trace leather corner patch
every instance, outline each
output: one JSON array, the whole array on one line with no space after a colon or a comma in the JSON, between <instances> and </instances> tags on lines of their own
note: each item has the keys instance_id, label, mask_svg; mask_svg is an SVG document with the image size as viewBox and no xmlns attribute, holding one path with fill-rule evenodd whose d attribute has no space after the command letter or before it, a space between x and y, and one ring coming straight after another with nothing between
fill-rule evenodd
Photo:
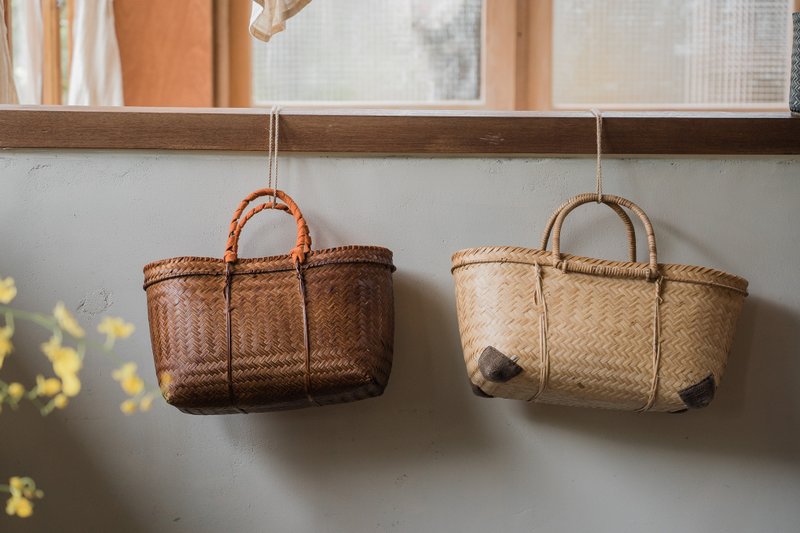
<instances>
[{"instance_id":1,"label":"leather corner patch","mask_svg":"<svg viewBox=\"0 0 800 533\"><path fill-rule=\"evenodd\" d=\"M516 362L492 346L485 348L479 357L478 364L479 369L484 378L490 381L498 383L503 383L508 381L522 372L522 368Z\"/></svg>"},{"instance_id":2,"label":"leather corner patch","mask_svg":"<svg viewBox=\"0 0 800 533\"><path fill-rule=\"evenodd\" d=\"M715 380L712 374L710 374L699 382L682 390L678 393L682 401L690 409L697 409L707 407L714 397L716 388Z\"/></svg>"}]
</instances>

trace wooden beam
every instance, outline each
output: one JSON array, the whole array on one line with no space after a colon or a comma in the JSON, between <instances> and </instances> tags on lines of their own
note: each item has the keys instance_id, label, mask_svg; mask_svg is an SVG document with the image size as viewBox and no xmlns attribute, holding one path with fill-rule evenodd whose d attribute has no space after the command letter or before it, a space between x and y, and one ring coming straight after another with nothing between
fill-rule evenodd
<instances>
[{"instance_id":1,"label":"wooden beam","mask_svg":"<svg viewBox=\"0 0 800 533\"><path fill-rule=\"evenodd\" d=\"M228 19L229 25L228 33L229 37L229 103L229 107L252 107L252 45L253 39L249 33L249 25L252 2L248 1L244 2L240 0L231 0Z\"/></svg>"},{"instance_id":2,"label":"wooden beam","mask_svg":"<svg viewBox=\"0 0 800 533\"><path fill-rule=\"evenodd\" d=\"M538 0L530 3L527 13L527 42L521 45L527 48L527 84L525 88L527 92L525 99L527 105L526 109L532 110L543 111L552 109L552 57L553 45L552 41L553 15L553 0Z\"/></svg>"},{"instance_id":3,"label":"wooden beam","mask_svg":"<svg viewBox=\"0 0 800 533\"><path fill-rule=\"evenodd\" d=\"M60 37L60 22L58 0L41 0L44 48L43 53L42 94L42 103L46 105L56 105L62 102L61 42Z\"/></svg>"},{"instance_id":4,"label":"wooden beam","mask_svg":"<svg viewBox=\"0 0 800 533\"><path fill-rule=\"evenodd\" d=\"M483 70L483 83L485 107L489 109L500 110L515 110L516 100L517 38L516 34L517 24L517 2L505 0L487 0L484 4L484 39L485 49L483 53L483 59L485 63Z\"/></svg>"},{"instance_id":5,"label":"wooden beam","mask_svg":"<svg viewBox=\"0 0 800 533\"><path fill-rule=\"evenodd\" d=\"M213 28L214 50L214 107L228 107L230 103L230 30L229 24L230 12L230 0L214 0Z\"/></svg>"},{"instance_id":6,"label":"wooden beam","mask_svg":"<svg viewBox=\"0 0 800 533\"><path fill-rule=\"evenodd\" d=\"M514 60L515 60L515 92L514 105L513 109L518 110L529 110L529 91L528 87L530 82L529 77L531 50L529 44L530 40L529 11L537 7L531 7L527 0L517 0L516 5L516 36Z\"/></svg>"},{"instance_id":7,"label":"wooden beam","mask_svg":"<svg viewBox=\"0 0 800 533\"><path fill-rule=\"evenodd\" d=\"M282 152L451 155L458 154L533 154L570 155L593 154L595 150L595 118L588 112L541 113L519 112L348 110L327 110L287 109L281 112L280 145ZM0 148L202 150L265 151L268 115L262 110L127 108L71 108L40 106L0 106ZM604 151L606 155L767 155L800 154L800 118L793 118L790 113L640 113L606 112L604 116Z\"/></svg>"},{"instance_id":8,"label":"wooden beam","mask_svg":"<svg viewBox=\"0 0 800 533\"><path fill-rule=\"evenodd\" d=\"M175 105L205 107L214 105L213 10L212 0L184 0L179 2L159 0L114 0L115 23L122 67L124 97L126 105L171 106Z\"/></svg>"}]
</instances>

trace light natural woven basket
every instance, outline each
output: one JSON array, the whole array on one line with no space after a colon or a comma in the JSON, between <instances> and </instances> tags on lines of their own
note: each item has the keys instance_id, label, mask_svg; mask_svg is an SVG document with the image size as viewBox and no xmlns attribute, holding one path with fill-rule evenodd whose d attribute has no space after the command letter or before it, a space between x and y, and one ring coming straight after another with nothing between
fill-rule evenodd
<instances>
[{"instance_id":1,"label":"light natural woven basket","mask_svg":"<svg viewBox=\"0 0 800 533\"><path fill-rule=\"evenodd\" d=\"M309 231L302 214L290 197L281 191L262 189L246 197L234 214L224 259L181 257L154 262L144 267L151 337L157 375L168 402L189 414L213 414L266 411L352 401L382 394L387 383L392 364L393 328L392 252L388 249L368 246L348 246L312 252ZM296 247L287 255L253 259L237 259L238 239L249 218L266 208L286 211L296 219L298 231ZM245 208L256 198L274 195L273 200L253 208L242 218Z\"/></svg>"},{"instance_id":2,"label":"light natural woven basket","mask_svg":"<svg viewBox=\"0 0 800 533\"><path fill-rule=\"evenodd\" d=\"M557 209L546 226L540 249L508 247L484 247L459 251L452 257L460 331L468 374L476 394L557 404L630 410L675 412L708 405L723 374L740 310L747 292L747 280L710 268L657 263L655 235L647 216L639 207L624 198L604 195L601 201L619 213L627 228L631 257L628 263L561 254L560 245L561 227L567 215L577 206L598 200L598 195L589 193L574 197ZM640 218L648 235L649 263L635 262L635 237L630 220L621 206L629 209ZM552 251L546 251L551 228L553 235Z\"/></svg>"}]
</instances>

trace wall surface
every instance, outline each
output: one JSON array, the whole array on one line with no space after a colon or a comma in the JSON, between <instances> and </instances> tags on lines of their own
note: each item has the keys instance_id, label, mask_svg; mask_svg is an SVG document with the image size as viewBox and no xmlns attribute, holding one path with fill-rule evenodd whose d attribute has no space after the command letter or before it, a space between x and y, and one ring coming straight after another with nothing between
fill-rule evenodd
<instances>
[{"instance_id":1,"label":"wall surface","mask_svg":"<svg viewBox=\"0 0 800 533\"><path fill-rule=\"evenodd\" d=\"M42 419L30 406L0 414L0 477L29 472L48 493L29 520L0 517L1 531L259 532L264 531L325 532L397 531L420 532L797 532L800 528L800 280L800 159L694 160L609 160L605 165L606 191L628 197L644 207L656 227L661 261L714 266L746 277L752 282L718 398L707 409L674 416L574 409L474 397L469 388L460 349L450 267L450 253L465 247L494 244L538 246L538 234L551 211L571 194L593 189L594 163L588 159L447 159L284 157L280 185L296 198L308 219L317 248L348 244L381 244L395 251L396 340L394 373L383 397L352 404L274 414L192 417L161 403L151 412L126 418L117 408L123 394L110 376L114 362L96 356L83 370L84 390L66 410ZM241 197L266 183L263 156L205 153L11 151L0 154L0 275L17 278L20 307L48 311L59 298L93 329L102 313L128 318L139 330L119 347L154 382L141 267L152 260L180 255L222 256L229 217ZM626 251L622 227L610 211L590 205L569 219L564 250L621 259ZM248 227L241 248L244 257L288 252L295 235L291 218L265 212ZM1 370L5 378L29 381L48 364L38 350L44 333L20 326L16 351Z\"/></svg>"}]
</instances>

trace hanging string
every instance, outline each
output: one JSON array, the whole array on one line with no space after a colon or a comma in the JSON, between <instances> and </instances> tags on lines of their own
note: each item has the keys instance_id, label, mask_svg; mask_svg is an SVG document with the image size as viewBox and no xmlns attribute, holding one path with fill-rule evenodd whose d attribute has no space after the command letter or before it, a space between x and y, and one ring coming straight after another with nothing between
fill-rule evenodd
<instances>
[{"instance_id":1,"label":"hanging string","mask_svg":"<svg viewBox=\"0 0 800 533\"><path fill-rule=\"evenodd\" d=\"M267 161L268 165L268 188L272 188L273 182L272 172L273 164L272 166L273 156L273 142L274 120L274 105L269 114L268 135L268 157ZM274 203L274 197L273 200Z\"/></svg>"},{"instance_id":2,"label":"hanging string","mask_svg":"<svg viewBox=\"0 0 800 533\"><path fill-rule=\"evenodd\" d=\"M275 185L274 190L278 191L278 176L279 138L280 116L280 107L275 105L274 112L275 119L274 138L274 155L273 160ZM273 193L273 203L275 203L276 199L275 195Z\"/></svg>"},{"instance_id":3,"label":"hanging string","mask_svg":"<svg viewBox=\"0 0 800 533\"><path fill-rule=\"evenodd\" d=\"M591 109L592 114L596 117L596 184L597 204L602 202L602 142L602 112L598 109Z\"/></svg>"},{"instance_id":4,"label":"hanging string","mask_svg":"<svg viewBox=\"0 0 800 533\"><path fill-rule=\"evenodd\" d=\"M271 108L270 115L268 137L268 187L274 191L278 190L278 154L279 128L280 122L279 117L280 111L280 107L276 105ZM273 191L272 200L272 206L276 205L276 197ZM274 188L273 185L273 175L274 177Z\"/></svg>"}]
</instances>

